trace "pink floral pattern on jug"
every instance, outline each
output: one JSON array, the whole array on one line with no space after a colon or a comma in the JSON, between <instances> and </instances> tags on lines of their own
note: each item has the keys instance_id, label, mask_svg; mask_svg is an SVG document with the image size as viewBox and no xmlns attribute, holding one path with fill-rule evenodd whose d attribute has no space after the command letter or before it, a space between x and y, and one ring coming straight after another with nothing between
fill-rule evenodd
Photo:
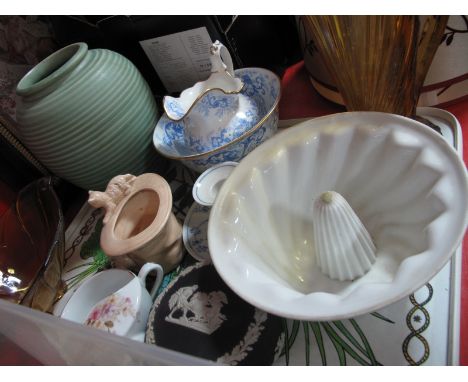
<instances>
[{"instance_id":1,"label":"pink floral pattern on jug","mask_svg":"<svg viewBox=\"0 0 468 382\"><path fill-rule=\"evenodd\" d=\"M85 322L85 325L110 332L111 333L116 334L116 327L120 321L121 318L130 316L136 318L136 313L131 298L122 296L118 294L112 294L101 303L94 307L88 316Z\"/></svg>"}]
</instances>

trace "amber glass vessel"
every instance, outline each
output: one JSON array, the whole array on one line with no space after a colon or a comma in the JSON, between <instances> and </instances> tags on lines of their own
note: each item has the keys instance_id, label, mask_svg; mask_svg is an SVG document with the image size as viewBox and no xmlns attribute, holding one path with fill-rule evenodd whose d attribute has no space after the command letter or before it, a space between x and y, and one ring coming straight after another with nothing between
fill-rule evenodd
<instances>
[{"instance_id":1,"label":"amber glass vessel","mask_svg":"<svg viewBox=\"0 0 468 382\"><path fill-rule=\"evenodd\" d=\"M321 55L343 98L348 110L370 110L388 112L408 116L414 116L419 95L428 70L444 32L448 16L428 16L423 26L419 24L419 16L388 16L305 16L305 25L310 30L317 48Z\"/></svg>"},{"instance_id":2,"label":"amber glass vessel","mask_svg":"<svg viewBox=\"0 0 468 382\"><path fill-rule=\"evenodd\" d=\"M56 300L63 295L66 286L61 279L64 259L64 221L59 201L53 189L51 178L47 177L34 181L20 191L14 204L0 216L0 298L9 300L42 311L49 311Z\"/></svg>"}]
</instances>

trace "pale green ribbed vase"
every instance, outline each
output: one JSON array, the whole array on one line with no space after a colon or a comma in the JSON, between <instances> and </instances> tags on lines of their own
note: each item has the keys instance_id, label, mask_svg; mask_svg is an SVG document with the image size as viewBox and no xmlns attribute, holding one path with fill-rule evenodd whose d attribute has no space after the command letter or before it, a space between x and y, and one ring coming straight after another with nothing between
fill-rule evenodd
<instances>
[{"instance_id":1,"label":"pale green ribbed vase","mask_svg":"<svg viewBox=\"0 0 468 382\"><path fill-rule=\"evenodd\" d=\"M17 110L17 117L22 141L36 157L56 175L82 188L92 190L102 190L113 176L126 173L137 175L147 171L158 159L152 144L152 132L157 122L158 116L157 106L147 83L133 64L123 56L109 50L101 49L88 50L86 43L76 43L59 50L34 67L18 84L17 93L20 98Z\"/></svg>"}]
</instances>

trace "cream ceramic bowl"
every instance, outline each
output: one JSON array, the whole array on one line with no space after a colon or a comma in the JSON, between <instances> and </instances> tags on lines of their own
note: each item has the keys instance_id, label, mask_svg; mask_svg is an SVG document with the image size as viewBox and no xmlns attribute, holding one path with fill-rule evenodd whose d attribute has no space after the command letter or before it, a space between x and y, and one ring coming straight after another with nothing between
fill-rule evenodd
<instances>
[{"instance_id":1,"label":"cream ceramic bowl","mask_svg":"<svg viewBox=\"0 0 468 382\"><path fill-rule=\"evenodd\" d=\"M209 250L216 269L227 284L240 296L253 305L276 315L302 320L333 320L356 316L373 311L408 296L432 278L450 258L460 243L467 225L468 189L466 168L457 154L442 137L423 124L401 116L375 112L355 112L338 114L307 121L278 134L245 157L223 185L211 210L208 229ZM328 190L337 191L346 199L365 225L377 248L376 261L367 274L353 281L332 280L320 272L315 260L312 213L315 197Z\"/></svg>"}]
</instances>

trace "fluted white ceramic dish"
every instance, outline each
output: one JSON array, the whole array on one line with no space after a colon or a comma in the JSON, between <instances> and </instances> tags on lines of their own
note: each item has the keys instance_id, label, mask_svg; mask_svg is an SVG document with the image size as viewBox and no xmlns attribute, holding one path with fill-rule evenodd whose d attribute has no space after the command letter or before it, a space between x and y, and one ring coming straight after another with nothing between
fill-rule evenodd
<instances>
[{"instance_id":1,"label":"fluted white ceramic dish","mask_svg":"<svg viewBox=\"0 0 468 382\"><path fill-rule=\"evenodd\" d=\"M216 269L227 284L245 300L264 310L281 316L303 320L336 320L371 312L407 296L419 288L436 274L450 258L460 243L467 225L468 189L466 168L456 152L439 135L423 124L401 116L375 112L355 112L338 114L306 121L275 136L243 159L223 185L211 210L208 229L209 250ZM376 260L369 272L356 280L345 282L330 279L320 271L315 260L312 209L315 198L328 189L343 195L367 228L376 246Z\"/></svg>"}]
</instances>

